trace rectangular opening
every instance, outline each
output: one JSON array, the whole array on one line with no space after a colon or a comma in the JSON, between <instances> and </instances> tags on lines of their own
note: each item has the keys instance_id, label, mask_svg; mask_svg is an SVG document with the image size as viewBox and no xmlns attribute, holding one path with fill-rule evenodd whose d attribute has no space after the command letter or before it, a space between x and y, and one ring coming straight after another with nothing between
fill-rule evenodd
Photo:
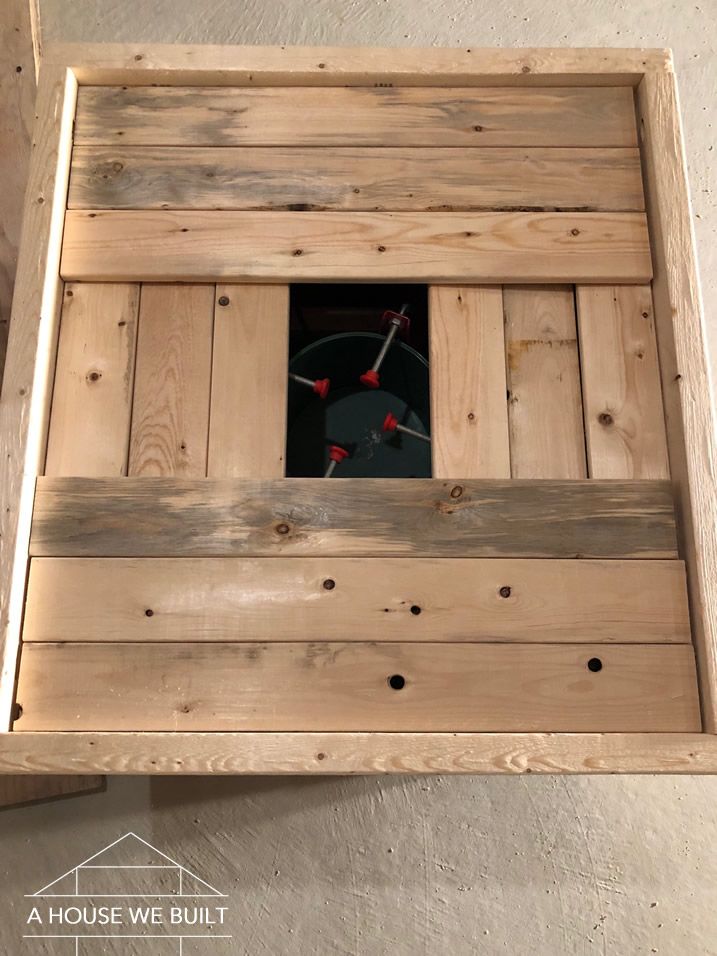
<instances>
[{"instance_id":1,"label":"rectangular opening","mask_svg":"<svg viewBox=\"0 0 717 956\"><path fill-rule=\"evenodd\" d=\"M332 467L331 477L431 477L430 412L430 388L428 362L428 297L426 285L382 284L301 284L290 287L290 331L286 477L321 477ZM390 334L393 338L378 368L373 368Z\"/></svg>"}]
</instances>

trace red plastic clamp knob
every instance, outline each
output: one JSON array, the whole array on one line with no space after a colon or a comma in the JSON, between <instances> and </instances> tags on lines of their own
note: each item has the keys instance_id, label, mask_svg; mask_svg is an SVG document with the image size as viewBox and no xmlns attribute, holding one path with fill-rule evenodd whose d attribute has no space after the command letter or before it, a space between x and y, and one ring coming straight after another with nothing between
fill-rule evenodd
<instances>
[{"instance_id":1,"label":"red plastic clamp knob","mask_svg":"<svg viewBox=\"0 0 717 956\"><path fill-rule=\"evenodd\" d=\"M379 388L380 382L378 373L374 370L370 370L360 376L360 381L368 387L376 389Z\"/></svg>"},{"instance_id":2,"label":"red plastic clamp knob","mask_svg":"<svg viewBox=\"0 0 717 956\"><path fill-rule=\"evenodd\" d=\"M339 463L349 456L349 452L340 446L336 445L332 445L329 449L329 460Z\"/></svg>"},{"instance_id":3,"label":"red plastic clamp knob","mask_svg":"<svg viewBox=\"0 0 717 956\"><path fill-rule=\"evenodd\" d=\"M387 432L396 430L398 423L398 419L389 411L384 421L383 426L383 430Z\"/></svg>"},{"instance_id":4,"label":"red plastic clamp knob","mask_svg":"<svg viewBox=\"0 0 717 956\"><path fill-rule=\"evenodd\" d=\"M314 392L322 399L326 399L330 389L330 381L329 377L324 379L315 380L313 387Z\"/></svg>"}]
</instances>

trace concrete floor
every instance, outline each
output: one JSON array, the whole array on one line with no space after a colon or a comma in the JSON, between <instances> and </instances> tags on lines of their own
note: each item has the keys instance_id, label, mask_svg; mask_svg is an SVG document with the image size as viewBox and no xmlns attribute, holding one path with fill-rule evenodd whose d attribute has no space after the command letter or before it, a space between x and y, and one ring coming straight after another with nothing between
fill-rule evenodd
<instances>
[{"instance_id":1,"label":"concrete floor","mask_svg":"<svg viewBox=\"0 0 717 956\"><path fill-rule=\"evenodd\" d=\"M20 944L26 910L23 897L131 829L229 894L231 944L195 952L295 954L422 954L540 956L587 953L686 956L717 953L717 778L674 777L532 778L238 779L114 779L104 794L0 814L1 857L0 950L4 953L62 953L62 949ZM697 229L714 355L717 351L717 322L713 303L717 277L714 139L716 0L685 3L662 0L551 0L498 5L467 0L384 0L280 2L276 0L122 0L41 0L44 40L335 44L339 45L672 46L680 76Z\"/></svg>"}]
</instances>

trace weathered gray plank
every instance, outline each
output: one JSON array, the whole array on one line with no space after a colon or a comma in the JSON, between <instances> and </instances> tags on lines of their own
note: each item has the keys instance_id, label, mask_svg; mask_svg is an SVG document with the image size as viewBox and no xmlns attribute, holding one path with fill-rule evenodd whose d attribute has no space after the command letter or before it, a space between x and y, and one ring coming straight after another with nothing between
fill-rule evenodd
<instances>
[{"instance_id":1,"label":"weathered gray plank","mask_svg":"<svg viewBox=\"0 0 717 956\"><path fill-rule=\"evenodd\" d=\"M351 210L356 211L524 210L539 211L644 211L644 205L638 149L502 148L433 148L189 147L121 147L76 147L73 152L68 207L83 209Z\"/></svg>"},{"instance_id":2,"label":"weathered gray plank","mask_svg":"<svg viewBox=\"0 0 717 956\"><path fill-rule=\"evenodd\" d=\"M257 145L276 146L512 146L629 147L638 145L632 89L615 87L513 88L409 88L281 87L273 88L151 87L147 86L101 87L82 86L79 91L74 144L136 145L215 146Z\"/></svg>"},{"instance_id":3,"label":"weathered gray plank","mask_svg":"<svg viewBox=\"0 0 717 956\"><path fill-rule=\"evenodd\" d=\"M302 555L325 556L400 555L536 557L673 557L677 556L674 514L670 483L665 481L607 481L471 480L462 482L433 479L256 480L172 479L157 478L89 479L38 478L30 551L33 556L229 556Z\"/></svg>"}]
</instances>

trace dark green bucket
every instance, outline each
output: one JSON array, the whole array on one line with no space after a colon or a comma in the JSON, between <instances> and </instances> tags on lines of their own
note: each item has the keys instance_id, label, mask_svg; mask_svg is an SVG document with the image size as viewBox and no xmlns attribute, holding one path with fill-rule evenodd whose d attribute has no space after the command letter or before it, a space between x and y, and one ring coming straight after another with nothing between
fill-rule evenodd
<instances>
[{"instance_id":1,"label":"dark green bucket","mask_svg":"<svg viewBox=\"0 0 717 956\"><path fill-rule=\"evenodd\" d=\"M347 448L351 456L337 465L333 477L431 477L431 449L428 443L398 432L384 433L383 423L388 412L393 413L401 424L428 435L430 427L428 362L416 351L402 342L393 343L380 369L381 389L370 389L359 383L359 376L372 367L384 337L373 333L344 333L323 338L300 351L290 362L289 371L313 380L331 378L331 391L324 401L307 387L289 380L288 408L287 475L291 477L315 477L323 475L328 464L328 451L331 444Z\"/></svg>"}]
</instances>

